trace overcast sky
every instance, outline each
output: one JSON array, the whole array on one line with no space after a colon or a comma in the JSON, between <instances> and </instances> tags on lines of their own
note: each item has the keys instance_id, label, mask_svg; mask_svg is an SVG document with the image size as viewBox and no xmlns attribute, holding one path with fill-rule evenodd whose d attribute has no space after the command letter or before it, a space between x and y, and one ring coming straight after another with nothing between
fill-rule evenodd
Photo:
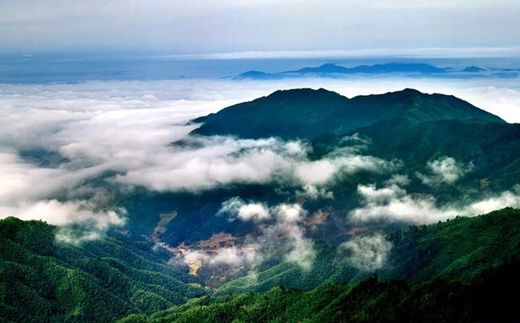
<instances>
[{"instance_id":1,"label":"overcast sky","mask_svg":"<svg viewBox=\"0 0 520 323\"><path fill-rule=\"evenodd\" d=\"M92 0L88 1L70 0L0 0L0 51L6 53L71 52L147 52L175 54L221 53L255 51L375 50L379 53L412 50L427 48L435 52L442 48L456 48L482 55L517 52L520 45L520 0L330 0L326 1L310 0L257 0L198 0L194 1L168 0Z\"/></svg>"}]
</instances>

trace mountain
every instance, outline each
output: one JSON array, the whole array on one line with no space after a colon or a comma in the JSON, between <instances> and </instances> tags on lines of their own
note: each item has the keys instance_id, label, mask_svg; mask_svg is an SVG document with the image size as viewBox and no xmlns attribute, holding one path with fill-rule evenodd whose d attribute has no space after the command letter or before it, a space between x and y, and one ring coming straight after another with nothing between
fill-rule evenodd
<instances>
[{"instance_id":1,"label":"mountain","mask_svg":"<svg viewBox=\"0 0 520 323\"><path fill-rule=\"evenodd\" d=\"M437 94L425 94L412 89L377 95L361 96L350 99L328 90L297 89L275 92L268 96L226 108L217 113L193 121L202 125L194 133L200 135L231 135L243 138L265 138L273 136L285 139L301 139L308 145L310 161L330 160L332 155L351 145L344 138L361 138L366 143L359 153L389 161L396 160L402 163L398 173L408 179L407 191L417 194L432 195L439 204L461 205L461 201L475 201L512 190L520 177L520 125L508 123L497 117L453 96ZM302 190L297 184L286 183L282 191L274 182L263 185L239 184L196 194L165 194L147 202L142 215L134 217L142 218L161 205L165 206L155 213L167 213L175 208L177 216L168 224L166 232L161 235L165 242L176 246L183 242L190 246L222 232L241 237L255 229L246 222L238 221L229 222L225 217L216 216L223 202L238 196L245 200L262 201L269 205L276 205L292 199L286 190ZM358 185L372 185L383 186L388 174L360 171L353 174L339 174L325 187L334 195L332 199L305 200L305 207L311 213L326 209L329 217L322 229L312 231L314 238L334 245L348 238L345 233L352 227L345 220L345 215L360 205ZM425 184L417 174L427 174L432 161L448 157L467 170L454 185L442 185L435 187ZM310 276L305 281L312 281Z\"/></svg>"},{"instance_id":2,"label":"mountain","mask_svg":"<svg viewBox=\"0 0 520 323\"><path fill-rule=\"evenodd\" d=\"M297 70L291 71L281 72L284 73L302 73L300 74L314 73L318 74L323 73L330 73L345 74L351 72L351 69L346 67L330 63L327 63L317 67L305 67Z\"/></svg>"},{"instance_id":3,"label":"mountain","mask_svg":"<svg viewBox=\"0 0 520 323\"><path fill-rule=\"evenodd\" d=\"M78 245L63 244L55 240L57 228L38 221L25 221L9 218L0 221L1 250L0 315L3 321L111 321L123 317L125 322L162 321L230 321L234 319L260 321L275 319L334 321L338 320L371 321L389 318L393 321L433 321L451 316L456 321L504 318L516 318L512 299L507 295L520 287L517 272L520 267L520 210L505 209L473 218L461 218L429 226L413 227L391 233L389 239L393 245L388 267L379 271L380 279L364 276L342 285L324 272L311 275L323 279L313 290L305 292L285 288L299 277L298 271L292 272L293 278L280 279L281 272L266 280L267 273L258 273L259 281L271 281L260 290L273 289L260 293L242 293L225 285L219 295L192 300L187 305L175 305L208 292L194 286L196 279L167 265L165 255L151 252L149 243L114 234L108 237ZM324 252L330 268L335 252Z\"/></svg>"},{"instance_id":4,"label":"mountain","mask_svg":"<svg viewBox=\"0 0 520 323\"><path fill-rule=\"evenodd\" d=\"M355 129L368 126L386 120L406 120L414 122L420 122L444 120L456 120L475 123L486 123L490 122L505 123L502 119L455 97L439 94L425 94L412 89L378 95L358 96L350 99L333 92L322 89L317 90L307 89L294 89L296 90L277 91L266 97L228 107L216 113L192 121L203 125L193 132L202 135L233 135L245 138L260 138L274 136L285 138L300 138L311 139L327 134L335 134L346 133Z\"/></svg>"},{"instance_id":5,"label":"mountain","mask_svg":"<svg viewBox=\"0 0 520 323\"><path fill-rule=\"evenodd\" d=\"M421 63L392 63L369 65L361 65L350 68L328 63L317 67L306 67L298 70L283 72L284 73L309 74L335 73L340 74L376 74L399 73L417 73L421 74L444 73L448 71L446 68L439 68L432 65Z\"/></svg>"},{"instance_id":6,"label":"mountain","mask_svg":"<svg viewBox=\"0 0 520 323\"><path fill-rule=\"evenodd\" d=\"M204 288L197 287L198 280L184 272L167 264L169 257L165 252L154 253L150 242L135 237L131 238L117 234L77 244L57 241L55 237L59 230L55 227L39 221L22 221L15 218L0 219L0 302L0 320L4 322L35 322L52 321L56 322L71 321L83 322L92 321L111 321L130 313L148 313L167 308L172 305L184 303L188 299L205 294Z\"/></svg>"},{"instance_id":7,"label":"mountain","mask_svg":"<svg viewBox=\"0 0 520 323\"><path fill-rule=\"evenodd\" d=\"M286 77L293 77L311 75L318 75L322 76L370 74L397 74L420 75L430 75L434 76L453 72L453 70L448 68L441 68L431 65L423 63L389 63L370 65L361 65L353 67L346 67L330 63L327 63L316 67L306 67L296 70L287 71L276 73L267 73L259 71L248 71L237 76L236 79L276 79Z\"/></svg>"},{"instance_id":8,"label":"mountain","mask_svg":"<svg viewBox=\"0 0 520 323\"><path fill-rule=\"evenodd\" d=\"M477 66L468 66L463 68L443 67L439 67L424 63L386 63L370 65L360 65L352 67L347 67L340 65L329 63L318 66L304 67L296 70L268 73L260 71L247 71L232 78L236 80L265 80L289 78L310 77L316 77L345 78L351 76L360 77L373 76L378 75L382 77L390 77L394 76L405 77L466 79L481 78L518 78L518 69L507 69L485 68Z\"/></svg>"},{"instance_id":9,"label":"mountain","mask_svg":"<svg viewBox=\"0 0 520 323\"><path fill-rule=\"evenodd\" d=\"M462 72L475 73L483 72L486 70L477 66L468 66L462 70Z\"/></svg>"},{"instance_id":10,"label":"mountain","mask_svg":"<svg viewBox=\"0 0 520 323\"><path fill-rule=\"evenodd\" d=\"M278 79L282 77L282 76L277 74L267 73L259 71L247 71L237 76L235 79L254 79L261 80Z\"/></svg>"},{"instance_id":11,"label":"mountain","mask_svg":"<svg viewBox=\"0 0 520 323\"><path fill-rule=\"evenodd\" d=\"M520 269L520 261L516 260L508 264L504 265L490 271L468 284L443 280L434 280L430 282L419 284L396 281L381 281L375 276L356 285L340 284L325 286L306 292L278 287L262 293L243 293L225 297L207 297L148 316L143 314L136 314L121 319L119 323L156 322L433 322L515 322L518 318L514 296L520 286L520 282L517 274Z\"/></svg>"},{"instance_id":12,"label":"mountain","mask_svg":"<svg viewBox=\"0 0 520 323\"><path fill-rule=\"evenodd\" d=\"M399 63L393 62L370 65L361 65L350 67L329 63L323 64L319 66L309 67L305 67L295 70L271 73L259 71L247 71L233 78L236 79L255 79L262 80L313 76L328 77L362 76L373 75L389 76L396 75L408 77L424 77L447 78L465 78L486 77L513 78L519 76L515 73L505 74L494 73L484 68L477 66L470 66L463 68L439 67L424 63Z\"/></svg>"},{"instance_id":13,"label":"mountain","mask_svg":"<svg viewBox=\"0 0 520 323\"><path fill-rule=\"evenodd\" d=\"M427 161L440 156L450 156L462 162L471 163L474 167L465 179L469 181L478 181L478 179L488 178L491 184L499 190L508 188L518 183L520 155L520 125L495 122L481 124L451 119L419 123L386 121L355 130L373 140L372 144L367 147L366 152L386 159L399 158L411 169L424 165ZM339 142L341 138L335 138L332 143L328 143L330 149Z\"/></svg>"},{"instance_id":14,"label":"mountain","mask_svg":"<svg viewBox=\"0 0 520 323\"><path fill-rule=\"evenodd\" d=\"M259 293L235 293L225 296L209 296L147 316L138 314L127 317L120 322L162 322L166 321L185 322L191 321L222 322L242 321L249 322L288 321L331 322L426 322L451 321L455 322L476 321L514 321L518 319L514 295L520 286L520 280L517 273L520 268L520 210L505 209L473 218L459 218L446 222L428 226L414 227L392 233L393 250L388 268L376 273L385 279L370 275L358 281L345 284L326 284L306 292L287 288L286 283L279 283L267 291ZM320 277L326 281L328 273L321 273Z\"/></svg>"},{"instance_id":15,"label":"mountain","mask_svg":"<svg viewBox=\"0 0 520 323\"><path fill-rule=\"evenodd\" d=\"M193 133L200 135L231 135L243 138L263 138L274 136L286 139L301 139L310 147L309 157L311 161L330 160L335 153L350 146L344 138L361 138L365 143L359 154L402 162L398 172L409 181L403 187L408 193L411 200L416 195L434 199L437 207L462 205L497 196L506 191L513 191L520 175L520 125L508 123L497 117L453 96L437 94L426 94L410 89L377 95L361 96L350 99L328 90L297 89L275 92L271 95L224 109L217 113L194 120L202 126ZM146 214L176 211L176 216L168 224L161 236L163 241L173 246L183 244L195 250L200 243L205 244L218 234L227 234L240 240L257 229L246 221L229 221L226 217L216 216L224 202L238 196L247 201L260 201L270 206L299 200L310 214L325 212L329 218L317 228L306 228L306 234L312 236L319 251L310 271L303 271L295 265L283 261L284 250L277 250L266 266L257 270L256 283L251 286L251 278L236 276L216 283L221 289L234 292L252 289L264 290L284 283L289 287L304 289L319 286L322 282L347 281L354 279L359 272L349 267L336 266L329 256L341 242L350 239L348 231L360 229L345 220L347 214L362 205L358 191L360 185L373 185L378 188L384 188L390 175L383 173L361 171L351 174L339 174L325 187L334 197L315 199L293 196L287 192L301 190L300 186L291 183L237 184L194 194L164 194L147 202L142 217ZM457 163L463 172L454 184L433 186L424 182L418 175L430 172L430 162L448 157ZM201 267L201 277L212 285L212 274ZM381 228L385 232L395 223ZM155 211L158 205L164 205L163 209Z\"/></svg>"},{"instance_id":16,"label":"mountain","mask_svg":"<svg viewBox=\"0 0 520 323\"><path fill-rule=\"evenodd\" d=\"M388 240L392 245L386 267L378 270L378 275L386 280L397 280L415 282L428 281L434 279L456 280L460 282L469 282L494 266L502 264L520 255L520 210L504 209L489 214L471 218L461 217L445 222L427 226L412 226L406 229L396 230L388 234ZM342 257L336 248L322 243L319 247L318 256L312 269L308 271L288 262L278 264L255 273L253 278L249 276L242 277L229 282L218 288L217 293L225 295L249 291L265 291L278 286L302 290L308 290L328 284L359 281L367 277L367 272L355 270L341 261Z\"/></svg>"}]
</instances>

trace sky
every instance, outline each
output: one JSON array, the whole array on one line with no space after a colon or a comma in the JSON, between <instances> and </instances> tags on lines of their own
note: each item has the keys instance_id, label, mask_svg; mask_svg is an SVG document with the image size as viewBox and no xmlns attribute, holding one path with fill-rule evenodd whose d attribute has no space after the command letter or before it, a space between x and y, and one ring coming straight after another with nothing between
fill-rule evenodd
<instances>
[{"instance_id":1,"label":"sky","mask_svg":"<svg viewBox=\"0 0 520 323\"><path fill-rule=\"evenodd\" d=\"M253 1L239 0L200 0L196 1L164 0L93 0L89 1L69 0L0 0L0 53L22 54L77 52L123 52L156 53L178 55L197 54L248 53L253 56L273 52L285 53L296 51L301 54L318 51L342 53L379 54L391 53L404 55L410 53L453 55L470 52L473 56L514 56L520 52L520 0L350 0L346 1L288 0L284 1L266 0Z\"/></svg>"}]
</instances>

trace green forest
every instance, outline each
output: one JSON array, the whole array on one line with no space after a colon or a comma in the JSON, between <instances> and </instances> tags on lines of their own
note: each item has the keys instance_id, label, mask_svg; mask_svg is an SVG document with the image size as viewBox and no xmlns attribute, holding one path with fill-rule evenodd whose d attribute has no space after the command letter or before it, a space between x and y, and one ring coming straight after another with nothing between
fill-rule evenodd
<instances>
[{"instance_id":1,"label":"green forest","mask_svg":"<svg viewBox=\"0 0 520 323\"><path fill-rule=\"evenodd\" d=\"M514 293L520 287L517 273L520 268L520 210L504 209L489 214L470 218L459 218L428 226L414 226L388 234L394 246L390 263L382 270L344 282L334 282L330 272L313 272L312 276L324 278L313 288L306 287L297 270L276 273L279 286L263 291L246 291L229 293L229 284L213 290L203 289L196 278L167 265L168 256L161 252L154 252L150 243L143 241L133 241L119 234L79 245L62 244L53 238L57 228L38 221L22 221L11 217L0 221L1 255L0 315L3 321L33 322L50 321L111 321L119 319L123 322L291 322L295 321L324 322L398 322L409 321L436 322L448 319L455 322L476 321L512 321L517 318ZM268 286L260 283L271 279L269 272L261 273L259 285L249 287Z\"/></svg>"},{"instance_id":2,"label":"green forest","mask_svg":"<svg viewBox=\"0 0 520 323\"><path fill-rule=\"evenodd\" d=\"M55 234L58 228L39 221L22 221L13 217L0 220L0 317L2 321L33 322L50 321L54 322L73 321L112 321L128 313L137 312L149 313L167 308L174 304L181 304L191 298L202 295L206 292L193 277L167 264L168 258L164 252L152 252L152 244L142 239L130 239L120 234L116 234L77 245L56 241Z\"/></svg>"}]
</instances>

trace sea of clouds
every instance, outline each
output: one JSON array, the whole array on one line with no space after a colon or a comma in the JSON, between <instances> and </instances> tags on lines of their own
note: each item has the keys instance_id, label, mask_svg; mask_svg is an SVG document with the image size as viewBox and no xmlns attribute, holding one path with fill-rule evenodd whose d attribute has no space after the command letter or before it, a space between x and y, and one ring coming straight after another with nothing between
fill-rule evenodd
<instances>
[{"instance_id":1,"label":"sea of clouds","mask_svg":"<svg viewBox=\"0 0 520 323\"><path fill-rule=\"evenodd\" d=\"M360 138L353 139L352 149L336 151L319 160L309 160L309 144L299 141L285 141L275 138L253 140L219 136L202 138L188 135L198 125L186 124L193 118L217 111L227 106L269 94L275 90L301 87L326 88L351 97L360 94L381 93L411 87L424 91L454 94L511 122L520 121L517 107L520 100L520 89L514 82L502 80L487 81L427 80L394 79L390 80L359 80L304 79L276 81L189 80L155 81L101 81L72 84L0 84L0 218L14 216L23 219L39 219L64 227L81 225L93 238L110 228L125 226L125 210L112 207L111 200L115 190L122 192L137 186L154 191L200 191L234 183L265 183L290 181L300 187L299 193L313 198L333 198L332 192L327 191L327 185L340 173L352 173L362 170L388 173L389 181L384 185L360 185L357 190L363 205L346 215L353 221L387 220L429 223L463 214L486 211L507 206L520 206L519 192L514 189L464 207L438 207L434 196L417 196L406 192L407 178L398 175L400 163L362 154L358 148ZM417 175L425 185L449 185L471 170L472 165L463 165L447 156L442 159L429 161L427 173ZM237 212L241 220L256 221L279 213L270 209L260 213L261 201ZM299 221L275 222L273 230L279 230L281 224L289 225L288 236L297 245L310 245L298 229ZM23 152L52 152L60 157L60 163L40 163L23 158ZM184 145L171 145L182 139Z\"/></svg>"}]
</instances>

